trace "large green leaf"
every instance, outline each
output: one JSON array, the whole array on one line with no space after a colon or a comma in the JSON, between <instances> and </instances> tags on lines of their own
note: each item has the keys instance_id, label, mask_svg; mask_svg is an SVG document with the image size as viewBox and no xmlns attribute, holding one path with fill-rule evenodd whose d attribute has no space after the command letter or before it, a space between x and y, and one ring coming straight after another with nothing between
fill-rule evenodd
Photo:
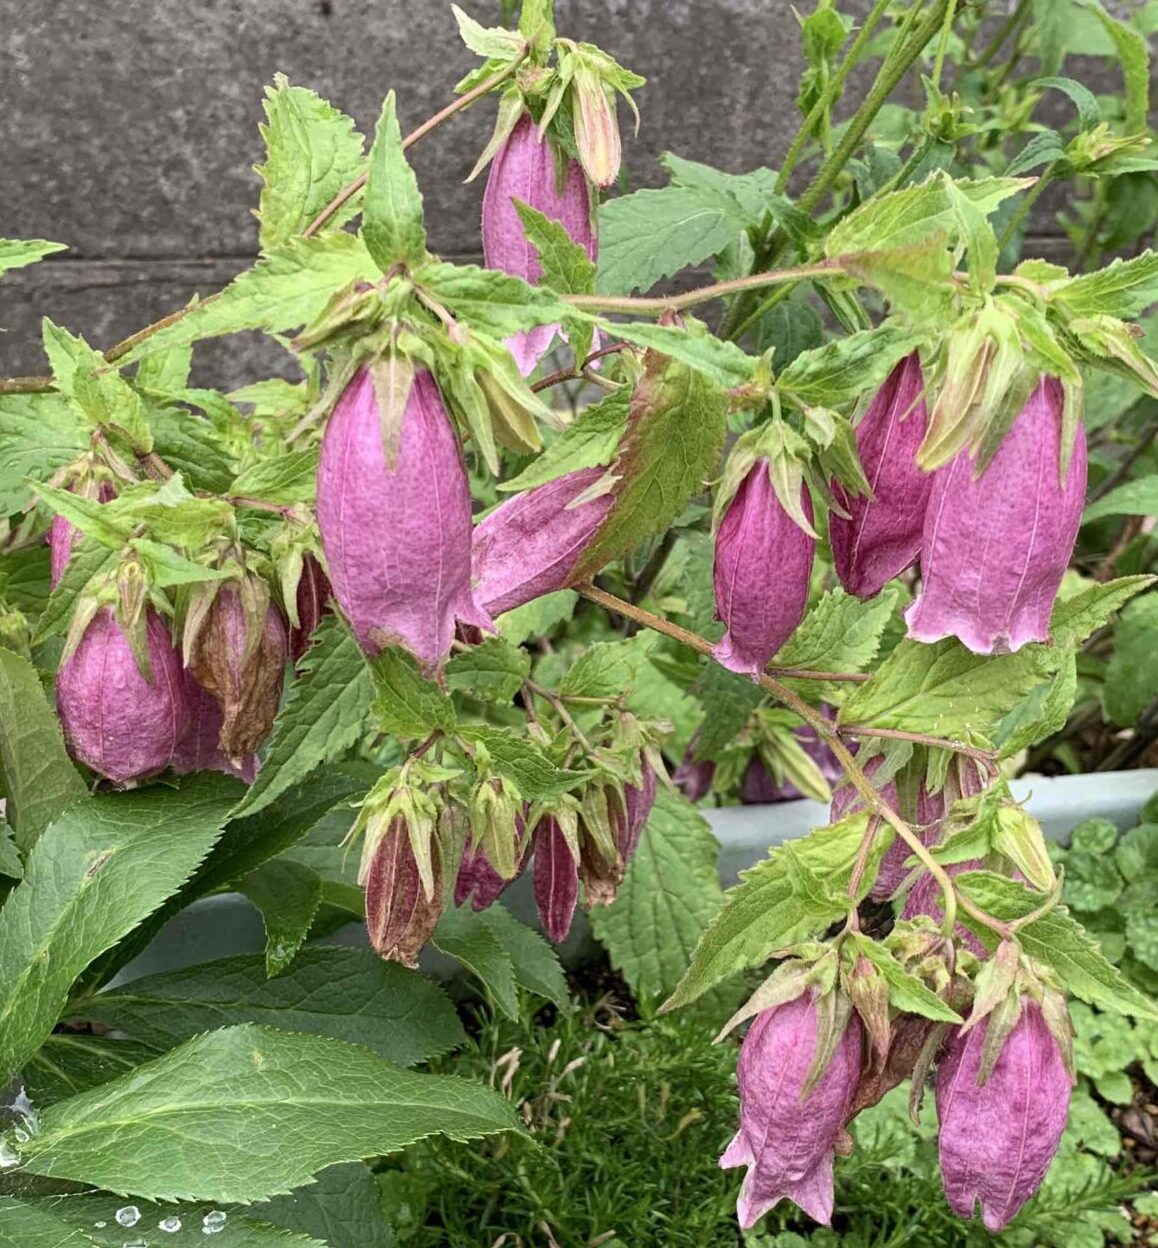
<instances>
[{"instance_id":1,"label":"large green leaf","mask_svg":"<svg viewBox=\"0 0 1158 1248\"><path fill-rule=\"evenodd\" d=\"M329 1165L391 1153L431 1134L443 1133L460 1142L517 1127L510 1106L491 1089L451 1077L421 1075L399 1069L365 1048L324 1037L298 1034L247 1024L202 1035L130 1075L45 1109L38 1132L22 1147L22 1166L27 1173L75 1180L149 1199L252 1202L303 1185Z\"/></svg>"},{"instance_id":2,"label":"large green leaf","mask_svg":"<svg viewBox=\"0 0 1158 1248\"><path fill-rule=\"evenodd\" d=\"M415 658L402 646L389 646L370 662L376 694L372 708L373 716L380 731L400 736L424 737L434 730L448 731L455 724L455 713L452 701L436 681L423 675Z\"/></svg>"},{"instance_id":3,"label":"large green leaf","mask_svg":"<svg viewBox=\"0 0 1158 1248\"><path fill-rule=\"evenodd\" d=\"M169 1049L215 1026L258 1023L290 1031L329 1036L369 1048L399 1065L408 1066L443 1054L466 1039L455 1012L440 986L419 973L382 960L369 950L317 944L303 949L287 971L268 979L262 955L244 955L139 979L113 991L97 994L75 1004L76 1015L98 1021L156 1049Z\"/></svg>"},{"instance_id":4,"label":"large green leaf","mask_svg":"<svg viewBox=\"0 0 1158 1248\"><path fill-rule=\"evenodd\" d=\"M396 1241L393 1231L384 1214L375 1175L363 1162L336 1165L324 1170L314 1182L291 1193L250 1209L250 1216L319 1238L329 1248L392 1248Z\"/></svg>"},{"instance_id":5,"label":"large green leaf","mask_svg":"<svg viewBox=\"0 0 1158 1248\"><path fill-rule=\"evenodd\" d=\"M321 877L307 866L288 859L274 858L243 878L237 887L261 913L267 937L266 956L267 975L279 975L291 964L309 931L322 900L323 884Z\"/></svg>"},{"instance_id":6,"label":"large green leaf","mask_svg":"<svg viewBox=\"0 0 1158 1248\"><path fill-rule=\"evenodd\" d=\"M417 264L424 258L426 247L422 199L415 176L405 157L396 110L396 93L392 89L386 96L371 151L367 183L363 199L363 237L368 251L384 273L395 263Z\"/></svg>"},{"instance_id":7,"label":"large green leaf","mask_svg":"<svg viewBox=\"0 0 1158 1248\"><path fill-rule=\"evenodd\" d=\"M478 979L490 1000L507 1018L518 1019L517 986L512 958L492 927L486 912L475 912L469 906L447 909L440 919L432 939L433 945L443 953L459 962Z\"/></svg>"},{"instance_id":8,"label":"large green leaf","mask_svg":"<svg viewBox=\"0 0 1158 1248\"><path fill-rule=\"evenodd\" d=\"M336 195L365 169L364 142L352 120L310 90L290 85L284 74L276 74L273 87L267 87L264 107L268 123L260 127L266 146L266 163L255 170L264 180L259 209L261 246L268 253L298 236ZM329 228L338 228L356 211L357 205L349 202L330 219Z\"/></svg>"},{"instance_id":9,"label":"large green leaf","mask_svg":"<svg viewBox=\"0 0 1158 1248\"><path fill-rule=\"evenodd\" d=\"M895 589L887 589L866 603L839 589L829 590L809 611L804 619L772 661L772 666L841 672L861 672L876 658L883 633L893 615L897 597ZM795 682L798 688L805 682Z\"/></svg>"},{"instance_id":10,"label":"large green leaf","mask_svg":"<svg viewBox=\"0 0 1158 1248\"><path fill-rule=\"evenodd\" d=\"M675 790L660 786L654 807L613 905L591 911L593 931L607 949L614 966L621 971L637 997L651 998L672 992L689 967L694 949L725 900L717 865L719 845L702 815Z\"/></svg>"},{"instance_id":11,"label":"large green leaf","mask_svg":"<svg viewBox=\"0 0 1158 1248\"><path fill-rule=\"evenodd\" d=\"M67 755L57 718L48 704L36 670L26 660L0 646L0 765L7 799L6 818L16 832L17 845L29 850L57 815L87 796L87 788Z\"/></svg>"},{"instance_id":12,"label":"large green leaf","mask_svg":"<svg viewBox=\"0 0 1158 1248\"><path fill-rule=\"evenodd\" d=\"M879 327L835 338L815 349L802 352L778 375L777 385L802 403L813 406L837 407L870 391L885 379L896 363L918 347L925 340L922 333L887 324Z\"/></svg>"},{"instance_id":13,"label":"large green leaf","mask_svg":"<svg viewBox=\"0 0 1158 1248\"><path fill-rule=\"evenodd\" d=\"M58 468L81 455L88 445L88 432L75 409L58 393L0 395L0 515L8 516L28 506L33 498L27 479L48 480Z\"/></svg>"},{"instance_id":14,"label":"large green leaf","mask_svg":"<svg viewBox=\"0 0 1158 1248\"><path fill-rule=\"evenodd\" d=\"M1105 672L1103 699L1107 714L1114 723L1125 726L1133 725L1158 694L1158 664L1154 661L1158 650L1158 594L1149 594L1128 604L1114 630L1114 650Z\"/></svg>"},{"instance_id":15,"label":"large green leaf","mask_svg":"<svg viewBox=\"0 0 1158 1248\"><path fill-rule=\"evenodd\" d=\"M364 730L375 689L364 657L353 637L334 616L326 618L316 632L314 641L301 662L276 720L261 772L246 796L238 812L251 815L259 811L324 762L335 761L356 743Z\"/></svg>"},{"instance_id":16,"label":"large green leaf","mask_svg":"<svg viewBox=\"0 0 1158 1248\"><path fill-rule=\"evenodd\" d=\"M530 674L531 658L529 652L499 637L489 637L481 643L455 655L448 662L445 673L447 688L478 700L506 704L510 702Z\"/></svg>"},{"instance_id":17,"label":"large green leaf","mask_svg":"<svg viewBox=\"0 0 1158 1248\"><path fill-rule=\"evenodd\" d=\"M1082 317L1108 315L1124 319L1135 319L1158 300L1158 252L1147 250L1131 259L1118 258L1101 270L1071 278L1052 293L1052 298L1063 305L1070 314Z\"/></svg>"},{"instance_id":18,"label":"large green leaf","mask_svg":"<svg viewBox=\"0 0 1158 1248\"><path fill-rule=\"evenodd\" d=\"M111 1038L71 1031L51 1033L32 1059L24 1065L21 1076L31 1103L41 1108L123 1075L157 1056L156 1049L133 1040Z\"/></svg>"},{"instance_id":19,"label":"large green leaf","mask_svg":"<svg viewBox=\"0 0 1158 1248\"><path fill-rule=\"evenodd\" d=\"M94 797L66 811L46 830L27 859L25 877L0 911L0 1080L6 1081L34 1054L59 1019L72 984L88 965L141 922L188 878L219 836L237 793L237 784L221 776L201 775L193 777L176 792L160 789Z\"/></svg>"},{"instance_id":20,"label":"large green leaf","mask_svg":"<svg viewBox=\"0 0 1158 1248\"><path fill-rule=\"evenodd\" d=\"M514 478L500 484L498 488L504 492L529 489L576 470L609 464L614 457L627 423L631 388L623 386L584 409L541 454Z\"/></svg>"},{"instance_id":21,"label":"large green leaf","mask_svg":"<svg viewBox=\"0 0 1158 1248\"><path fill-rule=\"evenodd\" d=\"M764 861L741 874L741 883L726 893L724 906L701 939L686 973L664 1006L666 1010L686 1005L734 973L763 963L775 952L818 932L847 913L849 901L836 895L849 881L865 834L867 815L859 814L773 849ZM864 895L876 873L876 866L892 838L888 828L877 832L873 852L857 897ZM824 890L818 895L814 881L823 880Z\"/></svg>"},{"instance_id":22,"label":"large green leaf","mask_svg":"<svg viewBox=\"0 0 1158 1248\"><path fill-rule=\"evenodd\" d=\"M549 288L532 286L518 277L473 265L438 262L424 266L415 274L415 280L432 293L437 300L473 329L498 338L538 325L556 323L573 312Z\"/></svg>"},{"instance_id":23,"label":"large green leaf","mask_svg":"<svg viewBox=\"0 0 1158 1248\"><path fill-rule=\"evenodd\" d=\"M1158 473L1126 482L1109 491L1106 495L1088 506L1083 514L1083 523L1109 516L1128 515L1151 516L1158 515Z\"/></svg>"}]
</instances>

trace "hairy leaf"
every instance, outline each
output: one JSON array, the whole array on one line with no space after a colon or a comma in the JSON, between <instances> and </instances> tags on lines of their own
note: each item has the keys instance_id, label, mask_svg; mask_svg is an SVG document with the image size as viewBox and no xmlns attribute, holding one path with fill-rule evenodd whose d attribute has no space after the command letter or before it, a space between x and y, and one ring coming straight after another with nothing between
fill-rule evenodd
<instances>
[{"instance_id":1,"label":"hairy leaf","mask_svg":"<svg viewBox=\"0 0 1158 1248\"><path fill-rule=\"evenodd\" d=\"M414 174L405 157L396 111L395 91L390 90L385 99L371 151L367 182L363 198L363 217L362 234L367 250L382 271L387 272L395 263L418 264L424 259L426 248L422 197Z\"/></svg>"},{"instance_id":2,"label":"hairy leaf","mask_svg":"<svg viewBox=\"0 0 1158 1248\"><path fill-rule=\"evenodd\" d=\"M376 692L372 712L380 731L404 737L424 737L434 730L449 730L456 721L453 703L436 682L423 676L414 657L402 647L390 646L370 662Z\"/></svg>"},{"instance_id":3,"label":"hairy leaf","mask_svg":"<svg viewBox=\"0 0 1158 1248\"><path fill-rule=\"evenodd\" d=\"M46 481L61 466L78 457L88 447L88 432L75 409L59 393L0 395L0 514L11 515L25 508L33 499L26 477Z\"/></svg>"}]
</instances>

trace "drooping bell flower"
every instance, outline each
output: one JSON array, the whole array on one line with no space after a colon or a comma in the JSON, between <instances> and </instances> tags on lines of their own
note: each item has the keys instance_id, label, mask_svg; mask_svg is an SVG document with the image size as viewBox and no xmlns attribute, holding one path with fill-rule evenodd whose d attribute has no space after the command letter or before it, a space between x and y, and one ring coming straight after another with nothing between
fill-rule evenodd
<instances>
[{"instance_id":1,"label":"drooping bell flower","mask_svg":"<svg viewBox=\"0 0 1158 1248\"><path fill-rule=\"evenodd\" d=\"M830 1224L833 1208L833 1154L860 1077L864 1041L863 1026L857 1014L851 1016L834 1047L832 1057L806 1097L802 1095L817 1047L818 1017L816 997L812 991L760 1013L744 1038L737 1069L741 1106L740 1129L719 1161L722 1168L748 1166L738 1201L740 1227L748 1229L783 1198L789 1198L818 1223Z\"/></svg>"},{"instance_id":2,"label":"drooping bell flower","mask_svg":"<svg viewBox=\"0 0 1158 1248\"><path fill-rule=\"evenodd\" d=\"M569 934L578 897L579 885L579 865L573 849L558 820L553 815L545 815L536 825L533 835L533 888L541 925L552 942L561 943Z\"/></svg>"},{"instance_id":3,"label":"drooping bell flower","mask_svg":"<svg viewBox=\"0 0 1158 1248\"><path fill-rule=\"evenodd\" d=\"M217 591L205 619L198 630L191 646L189 668L195 680L215 701L223 714L217 745L226 756L237 761L254 754L268 736L278 709L288 652L288 633L281 612L269 599L268 589L253 577L241 584L226 582Z\"/></svg>"},{"instance_id":4,"label":"drooping bell flower","mask_svg":"<svg viewBox=\"0 0 1158 1248\"><path fill-rule=\"evenodd\" d=\"M940 1165L946 1198L956 1213L970 1219L979 1200L984 1225L993 1234L1002 1230L1039 1187L1057 1149L1065 1127L1073 1082L1057 1041L1049 1028L1039 1005L1023 997L1020 1014L1003 1045L987 1079L979 1084L985 1041L992 1014L963 1035L958 1030L950 1040L938 1068L936 1084Z\"/></svg>"},{"instance_id":5,"label":"drooping bell flower","mask_svg":"<svg viewBox=\"0 0 1158 1248\"><path fill-rule=\"evenodd\" d=\"M433 887L429 895L425 888L405 817L394 817L383 832L366 846L359 881L364 889L367 930L372 945L382 958L413 967L417 964L418 955L433 933L441 913L441 857L436 839L431 844Z\"/></svg>"},{"instance_id":6,"label":"drooping bell flower","mask_svg":"<svg viewBox=\"0 0 1158 1248\"><path fill-rule=\"evenodd\" d=\"M603 468L589 468L573 472L508 499L475 527L472 542L472 571L474 600L492 617L565 587L583 552L600 527L612 506L613 496L608 493L574 506L576 500L605 474Z\"/></svg>"},{"instance_id":7,"label":"drooping bell flower","mask_svg":"<svg viewBox=\"0 0 1158 1248\"><path fill-rule=\"evenodd\" d=\"M769 461L762 458L755 461L728 505L716 533L714 575L716 616L727 625L727 631L712 654L727 669L756 677L799 625L807 604L815 541L781 505L771 482ZM806 487L800 490L803 514L812 522L812 507Z\"/></svg>"},{"instance_id":8,"label":"drooping bell flower","mask_svg":"<svg viewBox=\"0 0 1158 1248\"><path fill-rule=\"evenodd\" d=\"M829 533L836 572L845 590L864 600L873 597L891 580L913 564L920 554L926 509L934 477L917 466L916 454L927 429L928 415L923 396L924 382L918 355L914 352L898 363L872 401L856 429L856 441L863 468L873 496L853 496L840 482L833 482L833 494L848 514L847 519L832 511L829 520Z\"/></svg>"},{"instance_id":9,"label":"drooping bell flower","mask_svg":"<svg viewBox=\"0 0 1158 1248\"><path fill-rule=\"evenodd\" d=\"M741 804L766 804L803 799L806 795L788 779L778 780L765 764L759 754L754 754L747 764L741 784L740 797ZM806 753L816 764L823 778L831 784L836 783L844 773L831 750L810 725L801 725L791 731Z\"/></svg>"},{"instance_id":10,"label":"drooping bell flower","mask_svg":"<svg viewBox=\"0 0 1158 1248\"><path fill-rule=\"evenodd\" d=\"M1077 429L1064 486L1061 482L1063 387L1054 377L1043 377L980 477L976 479L974 458L964 451L936 473L926 515L921 556L923 589L905 613L910 638L930 643L954 635L974 653L1013 652L1029 642L1047 642L1052 607L1075 545L1087 485L1085 431Z\"/></svg>"},{"instance_id":11,"label":"drooping bell flower","mask_svg":"<svg viewBox=\"0 0 1158 1248\"><path fill-rule=\"evenodd\" d=\"M710 792L716 766L715 762L709 760L695 761L689 748L684 758L672 774L672 782L690 802L699 801Z\"/></svg>"},{"instance_id":12,"label":"drooping bell flower","mask_svg":"<svg viewBox=\"0 0 1158 1248\"><path fill-rule=\"evenodd\" d=\"M528 114L521 117L493 159L482 205L482 239L485 265L536 284L543 273L536 248L526 237L514 200L521 201L562 225L570 237L584 248L593 262L597 255L597 243L589 185L579 162L556 153ZM516 334L505 342L524 376L529 375L550 345L559 326L546 324Z\"/></svg>"},{"instance_id":13,"label":"drooping bell flower","mask_svg":"<svg viewBox=\"0 0 1158 1248\"><path fill-rule=\"evenodd\" d=\"M328 602L332 592L329 580L319 561L313 554L307 553L303 558L296 594L297 625L290 628L289 641L291 661L296 665L307 651L313 634L328 608Z\"/></svg>"},{"instance_id":14,"label":"drooping bell flower","mask_svg":"<svg viewBox=\"0 0 1158 1248\"><path fill-rule=\"evenodd\" d=\"M334 594L364 651L373 656L392 643L407 647L427 669L439 667L449 653L457 619L489 630L492 621L476 606L470 588L471 503L469 486L458 442L432 375L424 369L417 370L402 415L393 465L387 463L378 401L369 367L357 371L339 398L324 432L318 478L317 516Z\"/></svg>"},{"instance_id":15,"label":"drooping bell flower","mask_svg":"<svg viewBox=\"0 0 1158 1248\"><path fill-rule=\"evenodd\" d=\"M175 774L182 775L203 771L216 771L239 778L247 784L253 784L260 767L256 754L245 755L235 764L220 747L219 743L223 721L223 713L214 698L204 690L191 673L186 668L184 674L186 699L189 709L189 725L179 742L171 762Z\"/></svg>"},{"instance_id":16,"label":"drooping bell flower","mask_svg":"<svg viewBox=\"0 0 1158 1248\"><path fill-rule=\"evenodd\" d=\"M145 644L151 669L151 681L142 676L129 644L110 607L101 607L90 620L73 653L61 666L56 685L57 709L71 756L120 786L141 781L163 770L187 730L190 715L179 654L173 646L168 626L157 612L148 607L145 620Z\"/></svg>"},{"instance_id":17,"label":"drooping bell flower","mask_svg":"<svg viewBox=\"0 0 1158 1248\"><path fill-rule=\"evenodd\" d=\"M639 786L628 782L624 786L622 805L615 796L609 799L609 809L617 848L625 866L630 862L636 850L655 801L657 790L657 776L647 759L641 756L641 780Z\"/></svg>"},{"instance_id":18,"label":"drooping bell flower","mask_svg":"<svg viewBox=\"0 0 1158 1248\"><path fill-rule=\"evenodd\" d=\"M516 854L518 858L518 866L514 877L506 878L492 865L483 845L473 846L468 842L463 853L455 883L455 906L463 906L469 899L475 912L484 910L494 903L507 887L522 874L527 860L529 845L525 836L523 818L516 815Z\"/></svg>"},{"instance_id":19,"label":"drooping bell flower","mask_svg":"<svg viewBox=\"0 0 1158 1248\"><path fill-rule=\"evenodd\" d=\"M70 559L77 535L74 526L63 515L54 514L49 531L51 585L55 588L64 574ZM72 491L86 498L95 498L103 505L117 496L111 483L105 482L98 484L90 477L79 482Z\"/></svg>"}]
</instances>

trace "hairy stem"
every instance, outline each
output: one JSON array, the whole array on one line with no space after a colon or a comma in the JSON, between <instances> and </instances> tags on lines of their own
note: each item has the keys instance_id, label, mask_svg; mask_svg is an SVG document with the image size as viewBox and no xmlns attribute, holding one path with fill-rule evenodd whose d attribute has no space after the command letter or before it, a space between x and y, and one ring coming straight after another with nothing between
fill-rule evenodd
<instances>
[{"instance_id":1,"label":"hairy stem","mask_svg":"<svg viewBox=\"0 0 1158 1248\"><path fill-rule=\"evenodd\" d=\"M951 879L913 830L881 796L845 744L831 720L778 680L763 673L756 681L759 685L809 724L831 750L871 815L875 814L888 823L937 882L941 890L945 917L942 931L950 935L956 920L957 898ZM708 657L712 657L713 644L695 633L619 598L589 583L573 586L580 595L607 609L672 638Z\"/></svg>"},{"instance_id":2,"label":"hairy stem","mask_svg":"<svg viewBox=\"0 0 1158 1248\"><path fill-rule=\"evenodd\" d=\"M984 765L992 771L996 769L996 753L947 738L942 738L931 735L900 730L877 728L861 725L842 725L839 729L840 734L861 738L870 738L907 741L931 747L944 749L965 755Z\"/></svg>"}]
</instances>

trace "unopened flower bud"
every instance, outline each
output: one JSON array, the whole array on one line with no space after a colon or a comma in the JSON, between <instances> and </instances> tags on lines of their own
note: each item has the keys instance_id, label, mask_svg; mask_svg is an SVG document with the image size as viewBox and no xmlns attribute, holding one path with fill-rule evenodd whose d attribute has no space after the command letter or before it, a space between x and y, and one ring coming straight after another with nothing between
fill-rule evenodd
<instances>
[{"instance_id":1,"label":"unopened flower bud","mask_svg":"<svg viewBox=\"0 0 1158 1248\"><path fill-rule=\"evenodd\" d=\"M117 622L112 607L103 606L93 615L71 656L62 664L56 681L57 708L71 756L120 786L135 783L163 770L188 727L189 713L180 659L172 643L169 628L157 612L148 607L144 622L144 638L152 678L148 680L141 674L129 642Z\"/></svg>"},{"instance_id":2,"label":"unopened flower bud","mask_svg":"<svg viewBox=\"0 0 1158 1248\"><path fill-rule=\"evenodd\" d=\"M416 371L401 417L393 463L387 461L379 403L370 369L364 366L350 380L330 416L323 439L318 477L317 515L334 594L364 651L374 656L389 645L405 645L427 669L441 666L451 648L456 619L490 629L490 619L475 606L470 587L471 497L460 448L433 377L424 368Z\"/></svg>"},{"instance_id":3,"label":"unopened flower bud","mask_svg":"<svg viewBox=\"0 0 1158 1248\"><path fill-rule=\"evenodd\" d=\"M303 558L301 572L296 591L296 609L299 623L290 629L289 643L291 660L296 665L307 651L313 634L327 610L332 591L329 579L317 558L312 553L306 553Z\"/></svg>"},{"instance_id":4,"label":"unopened flower bud","mask_svg":"<svg viewBox=\"0 0 1158 1248\"><path fill-rule=\"evenodd\" d=\"M554 815L545 815L536 825L533 836L533 887L540 921L551 942L561 943L569 933L578 897L579 883L579 865L576 853L559 820Z\"/></svg>"},{"instance_id":5,"label":"unopened flower bud","mask_svg":"<svg viewBox=\"0 0 1158 1248\"><path fill-rule=\"evenodd\" d=\"M574 130L576 145L583 168L591 182L605 190L615 183L621 163L621 142L614 91L602 81L600 75L581 69L576 72L574 95Z\"/></svg>"},{"instance_id":6,"label":"unopened flower bud","mask_svg":"<svg viewBox=\"0 0 1158 1248\"><path fill-rule=\"evenodd\" d=\"M1028 643L1048 641L1051 610L1074 548L1084 503L1086 479L1086 446L1084 432L1079 425L1063 485L1061 476L1064 393L1060 381L1043 376L980 477L975 476L976 460L965 450L936 473L926 515L921 556L923 589L905 613L910 637L929 643L954 635L974 653L1013 652Z\"/></svg>"},{"instance_id":7,"label":"unopened flower bud","mask_svg":"<svg viewBox=\"0 0 1158 1248\"><path fill-rule=\"evenodd\" d=\"M461 906L470 900L475 911L481 911L492 905L514 880L504 877L492 864L483 845L472 846L469 842L465 847L456 878L454 905ZM523 816L515 815L516 839L515 852L518 864L514 879L521 875L527 861L529 842L525 836Z\"/></svg>"},{"instance_id":8,"label":"unopened flower bud","mask_svg":"<svg viewBox=\"0 0 1158 1248\"><path fill-rule=\"evenodd\" d=\"M772 485L768 460L758 458L745 476L722 518L716 535L714 581L717 617L727 625L727 631L712 654L727 669L755 676L761 672L799 624L806 609L815 542L782 506ZM804 515L811 521L813 509L806 489L801 490Z\"/></svg>"},{"instance_id":9,"label":"unopened flower bud","mask_svg":"<svg viewBox=\"0 0 1158 1248\"><path fill-rule=\"evenodd\" d=\"M864 1037L859 1017L850 1016L833 1048L832 1056L806 1096L804 1092L818 1046L819 1022L816 994L811 991L759 1014L742 1044L737 1073L741 1102L741 1127L720 1160L721 1168L748 1166L738 1202L739 1224L748 1229L786 1196L817 1222L830 1224L833 1207L833 1157L860 1075Z\"/></svg>"},{"instance_id":10,"label":"unopened flower bud","mask_svg":"<svg viewBox=\"0 0 1158 1248\"><path fill-rule=\"evenodd\" d=\"M609 807L617 848L625 866L630 862L637 848L655 801L657 790L657 777L648 760L640 754L641 779L638 785L629 782L624 785L622 805L616 795L609 799Z\"/></svg>"},{"instance_id":11,"label":"unopened flower bud","mask_svg":"<svg viewBox=\"0 0 1158 1248\"><path fill-rule=\"evenodd\" d=\"M475 600L492 618L532 600L565 587L583 551L599 529L611 507L614 495L608 493L574 506L575 501L603 475L601 467L576 471L508 499L475 527L472 542L472 564Z\"/></svg>"},{"instance_id":12,"label":"unopened flower bud","mask_svg":"<svg viewBox=\"0 0 1158 1248\"><path fill-rule=\"evenodd\" d=\"M934 477L917 466L916 453L925 435L928 419L924 396L924 381L918 356L915 352L898 363L872 401L855 431L860 460L874 495L854 497L836 481L832 493L849 516L830 513L829 532L836 572L844 588L863 600L874 596L891 580L913 564L920 554L926 509Z\"/></svg>"},{"instance_id":13,"label":"unopened flower bud","mask_svg":"<svg viewBox=\"0 0 1158 1248\"><path fill-rule=\"evenodd\" d=\"M508 273L534 284L543 276L536 248L528 240L514 201L520 200L562 226L571 238L583 247L592 261L596 259L597 245L589 186L579 163L555 151L528 114L523 116L516 124L495 157L490 171L482 206L482 236L484 260L487 267ZM550 344L559 326L549 324L518 333L506 342L524 376L530 374Z\"/></svg>"},{"instance_id":14,"label":"unopened flower bud","mask_svg":"<svg viewBox=\"0 0 1158 1248\"><path fill-rule=\"evenodd\" d=\"M960 1216L970 1219L979 1200L984 1225L993 1234L1003 1229L1038 1189L1058 1147L1066 1123L1073 1080L1067 1072L1062 1052L1037 1003L1023 998L1020 1013L984 1082L980 1082L987 1031L993 1024L992 1015L962 1035L958 1030L949 1042L937 1072L936 1099L939 1122L939 1150L942 1179L948 1203Z\"/></svg>"},{"instance_id":15,"label":"unopened flower bud","mask_svg":"<svg viewBox=\"0 0 1158 1248\"><path fill-rule=\"evenodd\" d=\"M431 864L433 872L433 886L429 892L425 888L406 819L399 815L390 819L385 830L376 836L368 836L359 882L365 890L366 924L371 943L382 958L415 967L419 953L433 933L441 912L441 856L436 837L431 841Z\"/></svg>"}]
</instances>

